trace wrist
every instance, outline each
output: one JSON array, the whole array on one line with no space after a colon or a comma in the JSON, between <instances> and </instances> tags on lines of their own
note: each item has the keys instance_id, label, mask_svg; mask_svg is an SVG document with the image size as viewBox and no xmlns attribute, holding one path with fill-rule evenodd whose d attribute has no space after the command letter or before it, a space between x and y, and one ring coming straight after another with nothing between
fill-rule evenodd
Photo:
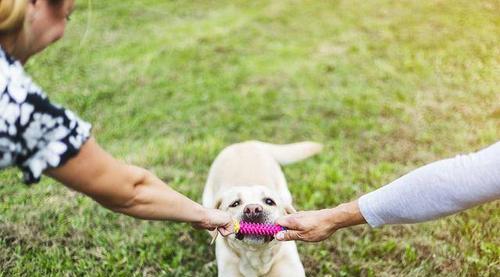
<instances>
[{"instance_id":1,"label":"wrist","mask_svg":"<svg viewBox=\"0 0 500 277\"><path fill-rule=\"evenodd\" d=\"M366 223L366 221L362 215L357 200L355 200L350 202L341 204L336 207L331 209L331 220L333 228L338 229L361 224Z\"/></svg>"},{"instance_id":2,"label":"wrist","mask_svg":"<svg viewBox=\"0 0 500 277\"><path fill-rule=\"evenodd\" d=\"M198 204L197 204L194 211L194 217L191 223L196 224L205 224L209 222L209 209Z\"/></svg>"}]
</instances>

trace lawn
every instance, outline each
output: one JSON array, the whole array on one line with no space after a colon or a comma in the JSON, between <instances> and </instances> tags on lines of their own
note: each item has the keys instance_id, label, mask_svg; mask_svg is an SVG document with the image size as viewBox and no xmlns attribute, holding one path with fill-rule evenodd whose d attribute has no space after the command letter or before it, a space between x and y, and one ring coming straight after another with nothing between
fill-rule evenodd
<instances>
[{"instance_id":1,"label":"lawn","mask_svg":"<svg viewBox=\"0 0 500 277\"><path fill-rule=\"evenodd\" d=\"M27 69L52 100L73 110L93 125L93 134L104 148L120 159L150 169L177 190L199 201L210 164L220 150L232 143L252 139L281 143L312 140L324 143L326 147L320 156L284 168L298 210L335 206L384 185L405 173L431 161L477 150L500 139L500 1L480 1L243 1L77 0L77 7L63 40L28 63ZM115 214L47 178L30 188L22 184L18 171L11 169L0 173L0 276L216 276L215 255L207 234L184 224L142 221ZM339 231L327 241L316 244L299 243L298 247L308 276L500 276L500 202L496 201L441 220L418 225L388 226L376 229L360 226Z\"/></svg>"}]
</instances>

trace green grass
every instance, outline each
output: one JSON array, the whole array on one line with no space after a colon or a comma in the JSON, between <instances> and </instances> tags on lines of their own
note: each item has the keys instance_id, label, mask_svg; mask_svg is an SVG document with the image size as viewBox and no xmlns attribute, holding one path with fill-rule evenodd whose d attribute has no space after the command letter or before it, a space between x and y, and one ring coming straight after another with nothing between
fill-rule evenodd
<instances>
[{"instance_id":1,"label":"green grass","mask_svg":"<svg viewBox=\"0 0 500 277\"><path fill-rule=\"evenodd\" d=\"M316 158L284 168L298 209L330 207L355 198L387 183L408 171L428 162L485 147L500 139L500 3L496 1L165 1L158 0L128 1L111 0L88 2L80 0L64 40L29 62L27 69L53 100L68 107L93 124L93 133L103 147L122 160L150 169L176 189L199 201L210 163L222 148L232 143L252 139L281 143L312 139L326 144L324 152ZM95 276L210 276L216 274L215 256L207 234L184 224L142 221L111 213L87 198L66 189L48 178L31 188L21 184L18 171L12 169L0 173L0 276L90 275ZM500 272L500 205L497 201L442 220L418 225L388 226L376 230L363 226L342 230L323 243L297 245L309 276L432 276L498 276Z\"/></svg>"}]
</instances>

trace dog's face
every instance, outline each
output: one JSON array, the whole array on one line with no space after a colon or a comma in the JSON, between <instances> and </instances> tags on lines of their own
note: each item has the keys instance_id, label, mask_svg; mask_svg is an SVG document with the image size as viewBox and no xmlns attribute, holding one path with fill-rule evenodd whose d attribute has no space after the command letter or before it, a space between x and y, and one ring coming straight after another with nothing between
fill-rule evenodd
<instances>
[{"instance_id":1,"label":"dog's face","mask_svg":"<svg viewBox=\"0 0 500 277\"><path fill-rule=\"evenodd\" d=\"M242 221L257 223L274 224L275 220L280 216L294 212L293 207L289 204L285 205L277 194L269 188L264 186L237 186L229 189L220 194L216 199L216 208L230 212L233 217L237 220ZM241 241L252 244L261 244L272 241L274 237L268 236L261 236L237 234L231 236L230 239L236 238Z\"/></svg>"}]
</instances>

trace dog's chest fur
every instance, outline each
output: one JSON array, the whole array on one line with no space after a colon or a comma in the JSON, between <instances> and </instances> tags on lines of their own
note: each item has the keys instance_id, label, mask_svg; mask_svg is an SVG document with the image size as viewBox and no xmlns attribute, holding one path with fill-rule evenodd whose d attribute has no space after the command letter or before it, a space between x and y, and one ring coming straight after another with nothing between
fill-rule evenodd
<instances>
[{"instance_id":1,"label":"dog's chest fur","mask_svg":"<svg viewBox=\"0 0 500 277\"><path fill-rule=\"evenodd\" d=\"M237 243L227 239L227 245L230 250L237 254L239 258L239 268L241 273L245 276L261 276L265 275L270 272L280 248L280 244L266 245L265 247L251 246L241 247L241 245L234 245Z\"/></svg>"}]
</instances>

